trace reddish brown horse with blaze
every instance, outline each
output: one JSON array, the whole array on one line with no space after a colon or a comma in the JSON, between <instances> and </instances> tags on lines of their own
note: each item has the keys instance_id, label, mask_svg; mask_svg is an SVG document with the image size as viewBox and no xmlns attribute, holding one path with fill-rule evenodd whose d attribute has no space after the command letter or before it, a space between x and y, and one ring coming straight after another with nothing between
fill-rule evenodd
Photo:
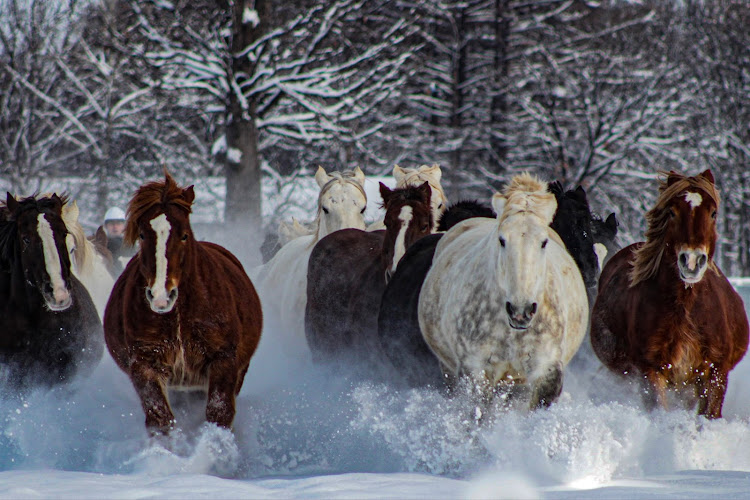
<instances>
[{"instance_id":1,"label":"reddish brown horse with blaze","mask_svg":"<svg viewBox=\"0 0 750 500\"><path fill-rule=\"evenodd\" d=\"M147 183L138 189L129 204L125 241L132 245L140 238L140 250L127 266L113 288L104 317L105 339L110 352L117 363L129 376L141 400L146 417L146 427L153 432L167 432L174 426L174 417L168 401L167 389L171 387L207 389L206 419L229 429L235 415L235 396L239 393L251 358L259 342L262 326L261 307L257 293L237 258L220 245L195 241L189 220L194 194L193 187L180 188L165 169L165 181Z\"/></svg>"},{"instance_id":2,"label":"reddish brown horse with blaze","mask_svg":"<svg viewBox=\"0 0 750 500\"><path fill-rule=\"evenodd\" d=\"M647 213L646 242L630 245L616 254L605 267L600 277L599 292L592 312L591 339L594 351L604 364L615 372L644 378L646 406L667 408L667 388L693 388L698 401L698 414L720 419L730 370L743 358L748 346L748 322L742 300L713 260L717 238L716 216L720 201L711 172L707 170L695 177L686 177L671 171L661 184L656 206Z\"/></svg>"}]
</instances>

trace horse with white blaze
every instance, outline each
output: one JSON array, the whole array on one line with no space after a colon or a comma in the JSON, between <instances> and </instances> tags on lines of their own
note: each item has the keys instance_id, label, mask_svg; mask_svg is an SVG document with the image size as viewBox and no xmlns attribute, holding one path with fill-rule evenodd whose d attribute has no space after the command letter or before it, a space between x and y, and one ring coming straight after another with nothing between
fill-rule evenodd
<instances>
[{"instance_id":1,"label":"horse with white blaze","mask_svg":"<svg viewBox=\"0 0 750 500\"><path fill-rule=\"evenodd\" d=\"M556 210L555 196L547 191L547 185L526 173L514 177L502 194L495 194L492 200L498 219L470 219L455 226L443 237L436 249L433 265L426 278L419 298L419 324L426 342L438 358L446 379L468 377L482 390L485 401L491 401L496 389L521 384L531 387L531 409L550 405L561 394L564 368L578 349L585 335L588 321L588 301L581 273L556 232L549 227Z\"/></svg>"}]
</instances>

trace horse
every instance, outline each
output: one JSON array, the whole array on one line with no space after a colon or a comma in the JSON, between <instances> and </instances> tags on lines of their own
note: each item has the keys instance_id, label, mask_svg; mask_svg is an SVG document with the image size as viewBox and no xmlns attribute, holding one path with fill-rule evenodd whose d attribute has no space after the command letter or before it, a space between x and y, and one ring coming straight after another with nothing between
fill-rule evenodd
<instances>
[{"instance_id":1,"label":"horse","mask_svg":"<svg viewBox=\"0 0 750 500\"><path fill-rule=\"evenodd\" d=\"M447 199L440 183L442 175L441 167L437 164L433 164L432 166L424 165L414 169L410 168L403 168L397 165L394 166L392 174L396 182L396 188L403 188L409 186L417 187L427 181L431 189L431 198L430 203L433 213L433 217L434 225L431 232L436 233L438 221L443 213L446 209ZM371 223L367 228L368 231L372 231L385 229L382 219Z\"/></svg>"},{"instance_id":2,"label":"horse","mask_svg":"<svg viewBox=\"0 0 750 500\"><path fill-rule=\"evenodd\" d=\"M498 389L518 387L532 389L528 405L532 409L549 406L561 394L564 368L578 349L586 332L589 310L585 286L579 270L557 233L549 227L557 208L555 196L547 190L548 185L527 173L513 177L502 193L495 194L491 200L498 219L470 219L456 225L443 236L436 248L432 266L426 277L420 293L418 305L419 326L425 340L438 359L443 373L451 387L464 377L480 390L483 401L489 405Z\"/></svg>"},{"instance_id":3,"label":"horse","mask_svg":"<svg viewBox=\"0 0 750 500\"><path fill-rule=\"evenodd\" d=\"M5 381L10 389L25 390L38 386L51 387L69 382L76 376L84 376L92 371L103 355L102 325L93 302L85 287L71 272L70 258L66 246L67 229L61 214L68 197L55 194L17 199L8 192L5 203L0 208L0 360Z\"/></svg>"},{"instance_id":4,"label":"horse","mask_svg":"<svg viewBox=\"0 0 750 500\"><path fill-rule=\"evenodd\" d=\"M297 237L282 247L270 261L254 270L252 274L260 292L267 323L276 329L275 336L280 339L285 354L297 360L310 361L310 353L305 339L304 328L304 312L307 299L306 289L308 269L308 261L313 248L320 239L335 231L347 228L365 229L364 214L368 202L364 188L365 176L359 168L346 172L333 172L329 175L320 167L314 177L320 188L313 234Z\"/></svg>"},{"instance_id":5,"label":"horse","mask_svg":"<svg viewBox=\"0 0 750 500\"><path fill-rule=\"evenodd\" d=\"M455 225L464 220L475 217L495 218L496 214L490 207L473 200L463 200L450 205L440 217L438 224L439 233L428 235L418 240L408 248L382 294L378 317L378 338L381 350L402 381L409 386L425 386L439 384L442 377L437 359L424 341L419 327L418 316L418 303L419 295L424 279L432 264L435 248L445 232Z\"/></svg>"},{"instance_id":6,"label":"horse","mask_svg":"<svg viewBox=\"0 0 750 500\"><path fill-rule=\"evenodd\" d=\"M615 255L620 248L617 242L618 224L615 213L610 213L604 220L596 216L591 219L591 227L595 250L599 261L599 267L602 271L613 255Z\"/></svg>"},{"instance_id":7,"label":"horse","mask_svg":"<svg viewBox=\"0 0 750 500\"><path fill-rule=\"evenodd\" d=\"M379 303L383 290L406 250L416 241L429 234L434 225L430 203L431 187L425 182L420 186L391 190L381 183L380 190L386 212L384 221L386 229L373 232L349 229L332 233L317 243L310 256L308 271L307 290L308 299L305 311L305 334L316 363L341 359L361 361L360 368L369 372L375 367L382 366L377 337L378 308L372 306Z\"/></svg>"},{"instance_id":8,"label":"horse","mask_svg":"<svg viewBox=\"0 0 750 500\"><path fill-rule=\"evenodd\" d=\"M168 389L199 389L207 392L206 420L221 427L230 428L236 412L235 399L241 388L252 357L260 340L263 319L258 295L238 259L226 249L216 244L195 240L190 223L190 215L195 196L193 186L181 188L164 168L164 180L146 183L136 191L129 203L124 238L126 244L133 245L140 240L139 251L129 262L115 284L105 310L104 329L106 344L115 362L129 377L141 401L145 416L145 425L152 435L167 434L176 424L168 397Z\"/></svg>"},{"instance_id":9,"label":"horse","mask_svg":"<svg viewBox=\"0 0 750 500\"><path fill-rule=\"evenodd\" d=\"M261 252L264 265L278 252L280 248L290 241L298 237L312 234L315 231L311 227L298 221L296 218L292 217L292 222L287 222L283 221L279 222L278 227L276 231L266 231L264 240L261 246Z\"/></svg>"},{"instance_id":10,"label":"horse","mask_svg":"<svg viewBox=\"0 0 750 500\"><path fill-rule=\"evenodd\" d=\"M662 172L656 204L646 214L647 228L644 241L627 246L614 255L601 274L598 295L592 312L591 341L594 352L608 369L627 378L638 378L645 389L643 396L647 408L669 408L668 390L673 389L678 400L689 405L697 401L698 413L710 419L721 418L729 373L744 356L748 346L748 322L743 302L714 260L717 238L716 219L721 200L711 171L707 170L692 178L675 172Z\"/></svg>"},{"instance_id":11,"label":"horse","mask_svg":"<svg viewBox=\"0 0 750 500\"><path fill-rule=\"evenodd\" d=\"M114 283L111 267L111 254L109 254L110 262L109 267L105 256L100 254L94 242L90 241L86 236L83 228L79 222L79 210L76 201L64 203L62 210L62 218L69 232L66 238L66 245L71 257L71 269L73 273L85 286L93 300L100 318L103 317L105 307Z\"/></svg>"}]
</instances>

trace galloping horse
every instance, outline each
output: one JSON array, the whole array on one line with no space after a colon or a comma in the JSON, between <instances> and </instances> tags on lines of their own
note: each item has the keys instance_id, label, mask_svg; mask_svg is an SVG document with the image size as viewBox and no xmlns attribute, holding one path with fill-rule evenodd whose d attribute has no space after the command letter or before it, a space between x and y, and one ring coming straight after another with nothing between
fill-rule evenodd
<instances>
[{"instance_id":1,"label":"galloping horse","mask_svg":"<svg viewBox=\"0 0 750 500\"><path fill-rule=\"evenodd\" d=\"M63 204L62 217L68 231L66 239L67 248L71 257L71 269L74 275L81 281L88 291L95 305L100 317L103 317L105 307L115 281L108 267L105 257L98 252L95 244L86 237L84 230L79 221L79 211L77 203L74 201Z\"/></svg>"},{"instance_id":2,"label":"galloping horse","mask_svg":"<svg viewBox=\"0 0 750 500\"><path fill-rule=\"evenodd\" d=\"M433 263L422 287L419 299L419 325L425 340L437 357L445 376L451 381L464 376L481 388L485 402L491 401L496 388L512 384L527 384L532 388L530 408L549 406L562 391L563 369L578 349L585 334L588 317L588 302L581 274L557 233L549 227L557 207L554 195L547 191L547 185L526 174L514 176L502 195L496 193L492 200L498 219L470 219L455 226L443 236L435 251Z\"/></svg>"},{"instance_id":3,"label":"galloping horse","mask_svg":"<svg viewBox=\"0 0 750 500\"><path fill-rule=\"evenodd\" d=\"M616 373L640 378L645 385L644 398L648 408L668 406L667 389L691 387L698 399L698 414L720 419L730 370L743 358L748 346L748 322L742 300L713 260L717 240L716 217L720 199L710 169L696 176L690 178L671 171L660 184L657 202L647 214L646 241L628 246L612 257L601 275L599 293L592 312L591 337L593 349L603 364Z\"/></svg>"},{"instance_id":4,"label":"galloping horse","mask_svg":"<svg viewBox=\"0 0 750 500\"><path fill-rule=\"evenodd\" d=\"M345 173L335 172L328 174L320 167L315 176L316 181L320 187L314 234L297 237L282 247L270 261L253 271L252 275L260 293L267 322L275 328L274 334L280 337L285 354L298 359L309 360L310 355L304 332L304 312L307 301L306 290L309 258L313 248L320 239L333 232L346 228L365 229L364 212L368 203L364 188L365 176L359 168Z\"/></svg>"},{"instance_id":5,"label":"galloping horse","mask_svg":"<svg viewBox=\"0 0 750 500\"><path fill-rule=\"evenodd\" d=\"M404 253L414 242L430 233L433 223L430 202L431 187L425 182L419 187L409 187L391 190L381 183L380 190L386 212L385 217L386 230L369 232L353 229L342 230L329 235L318 243L310 256L307 286L308 301L305 313L305 330L308 343L316 361L325 361L354 355L366 370L382 363L377 335L378 304L386 284Z\"/></svg>"},{"instance_id":6,"label":"galloping horse","mask_svg":"<svg viewBox=\"0 0 750 500\"><path fill-rule=\"evenodd\" d=\"M220 245L195 241L189 218L195 195L192 186L182 190L165 169L165 181L147 183L138 189L128 205L125 242L132 245L140 239L140 248L116 282L107 305L104 320L105 339L110 352L118 365L130 378L143 406L146 426L152 433L169 431L175 422L168 398L168 387L207 390L206 419L229 429L235 416L235 397L239 393L252 356L258 344L262 328L262 315L259 299L251 282L237 258Z\"/></svg>"},{"instance_id":7,"label":"galloping horse","mask_svg":"<svg viewBox=\"0 0 750 500\"><path fill-rule=\"evenodd\" d=\"M103 354L102 325L93 302L83 285L71 272L69 255L65 243L67 230L62 218L62 210L67 198L56 194L38 197L34 196L18 200L8 193L6 203L0 206L0 362L3 378L9 386L22 389L36 385L51 386L69 381L76 374L83 375L93 370Z\"/></svg>"}]
</instances>

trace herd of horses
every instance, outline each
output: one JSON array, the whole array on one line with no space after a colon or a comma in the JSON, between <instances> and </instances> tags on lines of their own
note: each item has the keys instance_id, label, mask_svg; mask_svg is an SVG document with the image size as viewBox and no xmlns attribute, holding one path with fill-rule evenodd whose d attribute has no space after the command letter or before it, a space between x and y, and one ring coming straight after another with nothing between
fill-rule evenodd
<instances>
[{"instance_id":1,"label":"herd of horses","mask_svg":"<svg viewBox=\"0 0 750 500\"><path fill-rule=\"evenodd\" d=\"M155 435L167 434L176 424L168 397L171 389L199 389L206 393L206 420L229 429L235 416L235 401L262 335L275 337L292 361L303 359L411 387L434 386L452 393L459 382L468 381L480 398L482 414L499 394L517 397L532 410L551 405L561 393L566 368L580 350L589 349L610 371L642 384L646 406L668 408L674 396L708 418L720 418L730 370L743 358L748 346L748 322L742 301L714 261L720 198L710 170L694 176L663 172L656 203L646 215L645 241L617 249L615 214L603 219L592 214L584 188L566 189L558 182L548 183L528 174L515 175L489 204L465 200L449 205L440 183L440 167L424 166L416 169L395 168L396 189L380 184L384 218L367 226L363 216L368 203L362 170L326 173L322 168L314 175L320 189L314 221L282 223L267 262L247 273L238 259L220 245L196 240L190 224L194 187L181 188L165 169L163 180L146 183L136 191L128 204L125 241L139 249L119 276L113 276L105 235L85 238L76 203L64 195L43 193L19 199L9 193L0 207L0 381L6 398L39 386L54 387L91 373L107 349L118 366L128 375L143 405L146 428Z\"/></svg>"}]
</instances>

